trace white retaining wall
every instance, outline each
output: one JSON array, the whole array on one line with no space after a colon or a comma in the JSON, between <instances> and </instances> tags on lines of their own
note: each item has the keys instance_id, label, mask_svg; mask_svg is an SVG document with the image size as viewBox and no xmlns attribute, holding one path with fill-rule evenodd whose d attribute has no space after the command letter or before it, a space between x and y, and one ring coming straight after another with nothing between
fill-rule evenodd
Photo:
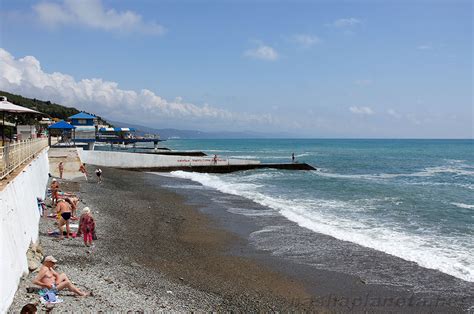
<instances>
[{"instance_id":1,"label":"white retaining wall","mask_svg":"<svg viewBox=\"0 0 474 314\"><path fill-rule=\"evenodd\" d=\"M49 166L47 150L46 148L28 165L0 192L0 313L6 312L12 301L18 286L19 280L23 274L28 272L28 267L26 253L32 241L36 242L38 238L39 211L37 204L37 197L44 198L48 180Z\"/></svg>"},{"instance_id":2,"label":"white retaining wall","mask_svg":"<svg viewBox=\"0 0 474 314\"><path fill-rule=\"evenodd\" d=\"M187 166L232 165L257 164L261 162L256 160L232 159L226 159L218 158L216 164L213 160L213 157L201 157L179 156L133 153L121 152L99 151L89 151L78 148L80 158L84 163L102 166L125 168L142 168L165 167Z\"/></svg>"}]
</instances>

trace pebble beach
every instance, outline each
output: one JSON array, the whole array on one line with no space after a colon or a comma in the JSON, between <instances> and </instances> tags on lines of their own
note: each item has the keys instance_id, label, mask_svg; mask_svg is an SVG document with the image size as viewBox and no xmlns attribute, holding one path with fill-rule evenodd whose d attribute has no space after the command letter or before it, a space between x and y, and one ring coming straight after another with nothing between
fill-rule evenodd
<instances>
[{"instance_id":1,"label":"pebble beach","mask_svg":"<svg viewBox=\"0 0 474 314\"><path fill-rule=\"evenodd\" d=\"M93 294L89 297L77 298L67 291L61 291L58 296L64 301L53 306L55 311L130 311L172 310L177 311L253 310L274 309L278 306L292 306L287 302L295 295L306 296L303 287L284 278L275 272L267 270L246 259L234 258L220 254L227 241L237 241L232 236L213 228L208 228L207 219L185 203L181 197L157 186L145 187L144 173L109 169L105 171L108 176L102 185L90 180L86 182L82 180L59 181L63 190L77 194L80 199L79 210L86 206L90 207L96 220L98 239L92 248L85 247L81 238L59 240L46 234L51 230L56 230L54 219L42 217L40 223L40 244L45 255L52 255L58 260L57 271L66 273L76 286ZM32 272L22 278L10 310L17 313L24 304L38 302L39 298L37 293L27 293L36 272ZM194 285L201 280L208 283L199 287Z\"/></svg>"},{"instance_id":2,"label":"pebble beach","mask_svg":"<svg viewBox=\"0 0 474 314\"><path fill-rule=\"evenodd\" d=\"M253 257L266 253L239 254L250 249L247 240L223 227L211 216L202 212L197 204L190 204L186 197L166 188L160 176L141 172L104 168L104 183L98 184L93 177L87 182L80 178L60 181L62 190L77 194L80 200L79 210L87 206L91 209L96 221L98 239L92 248L85 247L81 238L60 240L48 235L48 231L55 230L54 219L42 217L40 221L40 244L45 255L53 255L58 261L57 271L66 273L76 286L83 290L92 292L91 297L77 298L67 291L61 291L58 296L64 301L53 306L53 311L118 311L122 312L131 311L146 312L157 310L170 311L303 311L328 312L379 312L388 309L377 304L355 304L311 302L318 296L334 293L339 296L334 302L353 296L399 297L403 300L408 300L412 293L389 287L365 284L359 278L325 271L312 270L277 259ZM18 312L24 304L39 302L38 293L26 293L36 273L32 272L22 278L10 311ZM389 310L397 312L422 312L427 309L413 306L390 304ZM441 305L434 308L427 308L433 312L462 312L462 307ZM46 306L40 304L40 309L47 310Z\"/></svg>"}]
</instances>

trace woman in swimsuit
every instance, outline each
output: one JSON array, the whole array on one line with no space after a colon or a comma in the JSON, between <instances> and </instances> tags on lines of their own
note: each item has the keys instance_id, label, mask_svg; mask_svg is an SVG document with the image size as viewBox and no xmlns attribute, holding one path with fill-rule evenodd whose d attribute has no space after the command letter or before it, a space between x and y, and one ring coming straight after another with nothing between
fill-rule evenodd
<instances>
[{"instance_id":1,"label":"woman in swimsuit","mask_svg":"<svg viewBox=\"0 0 474 314\"><path fill-rule=\"evenodd\" d=\"M62 179L63 177L64 165L62 161L58 164L59 174L60 172L60 178Z\"/></svg>"}]
</instances>

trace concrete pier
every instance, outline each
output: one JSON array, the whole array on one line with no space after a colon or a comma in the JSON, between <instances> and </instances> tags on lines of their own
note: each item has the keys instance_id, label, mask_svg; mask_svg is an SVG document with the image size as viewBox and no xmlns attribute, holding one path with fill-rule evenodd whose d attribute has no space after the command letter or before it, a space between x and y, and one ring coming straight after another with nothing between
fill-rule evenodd
<instances>
[{"instance_id":1,"label":"concrete pier","mask_svg":"<svg viewBox=\"0 0 474 314\"><path fill-rule=\"evenodd\" d=\"M88 164L116 168L144 171L166 172L179 170L186 171L214 173L226 173L238 171L267 168L291 170L316 170L315 168L305 163L262 163L258 160L212 157L207 156L201 157L154 154L121 152L113 151L86 151L78 148L79 157L82 161Z\"/></svg>"}]
</instances>

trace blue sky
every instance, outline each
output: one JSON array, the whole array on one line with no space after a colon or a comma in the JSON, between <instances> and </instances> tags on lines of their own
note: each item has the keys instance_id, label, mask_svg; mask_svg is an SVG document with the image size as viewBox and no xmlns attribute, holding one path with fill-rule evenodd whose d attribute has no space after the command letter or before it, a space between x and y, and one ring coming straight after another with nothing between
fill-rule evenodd
<instances>
[{"instance_id":1,"label":"blue sky","mask_svg":"<svg viewBox=\"0 0 474 314\"><path fill-rule=\"evenodd\" d=\"M307 137L473 138L472 24L472 1L150 1L63 0L27 1L2 1L1 5L1 46L0 88L32 97L48 99L97 113L111 119L143 124L159 128L168 127L208 130L248 130L285 133Z\"/></svg>"}]
</instances>

